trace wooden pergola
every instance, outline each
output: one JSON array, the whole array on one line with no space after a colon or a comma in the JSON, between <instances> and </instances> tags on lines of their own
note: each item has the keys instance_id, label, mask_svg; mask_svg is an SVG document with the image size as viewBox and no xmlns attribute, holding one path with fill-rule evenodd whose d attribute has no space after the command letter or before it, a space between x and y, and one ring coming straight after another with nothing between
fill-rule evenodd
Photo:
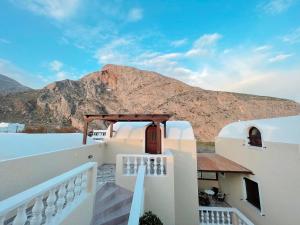
<instances>
[{"instance_id":1,"label":"wooden pergola","mask_svg":"<svg viewBox=\"0 0 300 225\"><path fill-rule=\"evenodd\" d=\"M83 144L86 144L88 127L89 123L95 120L101 120L110 124L110 137L112 137L113 131L113 124L117 122L151 122L155 124L158 130L159 128L160 130L160 124L161 122L164 126L164 135L166 135L166 122L173 116L170 114L101 114L97 115L84 115L84 127ZM160 133L156 131L157 135Z\"/></svg>"}]
</instances>

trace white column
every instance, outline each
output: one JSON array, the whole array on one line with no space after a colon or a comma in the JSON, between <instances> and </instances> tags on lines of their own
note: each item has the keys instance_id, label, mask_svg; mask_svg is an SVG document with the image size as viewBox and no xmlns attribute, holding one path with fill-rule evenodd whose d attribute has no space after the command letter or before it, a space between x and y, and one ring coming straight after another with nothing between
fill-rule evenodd
<instances>
[{"instance_id":1,"label":"white column","mask_svg":"<svg viewBox=\"0 0 300 225\"><path fill-rule=\"evenodd\" d=\"M74 190L75 196L74 198L77 200L80 194L81 190L81 182L82 182L81 178L81 174L77 176L75 180L75 186Z\"/></svg>"},{"instance_id":2,"label":"white column","mask_svg":"<svg viewBox=\"0 0 300 225\"><path fill-rule=\"evenodd\" d=\"M81 185L81 194L86 192L87 190L86 191L87 185L87 171L86 171L82 173L82 177L81 180L82 178Z\"/></svg>"},{"instance_id":3,"label":"white column","mask_svg":"<svg viewBox=\"0 0 300 225\"><path fill-rule=\"evenodd\" d=\"M40 225L42 221L42 215L44 208L43 200L43 196L41 196L36 198L35 203L32 209L32 218L30 220L30 225Z\"/></svg>"},{"instance_id":4,"label":"white column","mask_svg":"<svg viewBox=\"0 0 300 225\"><path fill-rule=\"evenodd\" d=\"M158 157L154 157L154 175L156 176L158 174L157 171L157 161Z\"/></svg>"},{"instance_id":5,"label":"white column","mask_svg":"<svg viewBox=\"0 0 300 225\"><path fill-rule=\"evenodd\" d=\"M74 181L75 180L71 179L68 184L67 189L67 196L66 194L67 201L67 205L73 201L74 195Z\"/></svg>"},{"instance_id":6,"label":"white column","mask_svg":"<svg viewBox=\"0 0 300 225\"><path fill-rule=\"evenodd\" d=\"M164 157L160 157L160 171L161 171L160 175L163 176L164 174Z\"/></svg>"},{"instance_id":7,"label":"white column","mask_svg":"<svg viewBox=\"0 0 300 225\"><path fill-rule=\"evenodd\" d=\"M147 175L150 175L151 174L151 170L150 163L151 162L149 157L146 158L146 162L147 166L146 164L147 170Z\"/></svg>"},{"instance_id":8,"label":"white column","mask_svg":"<svg viewBox=\"0 0 300 225\"><path fill-rule=\"evenodd\" d=\"M127 165L126 170L126 174L129 175L130 175L130 157L129 156L125 157L127 158L127 162L126 162L127 164L126 167Z\"/></svg>"},{"instance_id":9,"label":"white column","mask_svg":"<svg viewBox=\"0 0 300 225\"><path fill-rule=\"evenodd\" d=\"M18 208L16 217L15 218L12 225L23 225L25 224L27 220L26 209L26 204Z\"/></svg>"},{"instance_id":10,"label":"white column","mask_svg":"<svg viewBox=\"0 0 300 225\"><path fill-rule=\"evenodd\" d=\"M138 167L137 156L134 156L134 175L136 175L138 171Z\"/></svg>"},{"instance_id":11,"label":"white column","mask_svg":"<svg viewBox=\"0 0 300 225\"><path fill-rule=\"evenodd\" d=\"M64 205L66 201L65 197L66 193L66 189L65 184L62 184L59 189L58 194L58 199L56 205L57 203L57 214L60 214L62 212L63 208Z\"/></svg>"},{"instance_id":12,"label":"white column","mask_svg":"<svg viewBox=\"0 0 300 225\"><path fill-rule=\"evenodd\" d=\"M54 188L53 190L51 190L46 202L47 202L47 206L45 211L46 219L46 224L50 224L52 222L56 207L55 206L56 196Z\"/></svg>"}]
</instances>

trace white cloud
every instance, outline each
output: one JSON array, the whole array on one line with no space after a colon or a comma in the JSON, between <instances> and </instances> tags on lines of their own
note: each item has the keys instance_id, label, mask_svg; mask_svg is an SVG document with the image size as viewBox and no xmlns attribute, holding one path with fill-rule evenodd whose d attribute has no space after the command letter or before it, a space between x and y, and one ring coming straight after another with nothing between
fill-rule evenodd
<instances>
[{"instance_id":1,"label":"white cloud","mask_svg":"<svg viewBox=\"0 0 300 225\"><path fill-rule=\"evenodd\" d=\"M259 46L253 49L255 50L252 51L256 52L260 52L269 50L273 47L270 45L261 45L263 46Z\"/></svg>"},{"instance_id":2,"label":"white cloud","mask_svg":"<svg viewBox=\"0 0 300 225\"><path fill-rule=\"evenodd\" d=\"M277 14L281 13L285 11L289 8L291 7L294 2L294 0L267 0L262 4L258 5L267 13L272 14Z\"/></svg>"},{"instance_id":3,"label":"white cloud","mask_svg":"<svg viewBox=\"0 0 300 225\"><path fill-rule=\"evenodd\" d=\"M171 46L175 47L179 47L185 45L187 43L187 39L185 38L183 39L175 40L170 43Z\"/></svg>"},{"instance_id":4,"label":"white cloud","mask_svg":"<svg viewBox=\"0 0 300 225\"><path fill-rule=\"evenodd\" d=\"M0 38L0 43L5 44L10 44L11 42L9 40L2 38Z\"/></svg>"},{"instance_id":5,"label":"white cloud","mask_svg":"<svg viewBox=\"0 0 300 225\"><path fill-rule=\"evenodd\" d=\"M278 62L283 61L292 56L292 54L279 54L273 57L269 58L269 62L273 63L274 62Z\"/></svg>"},{"instance_id":6,"label":"white cloud","mask_svg":"<svg viewBox=\"0 0 300 225\"><path fill-rule=\"evenodd\" d=\"M55 72L57 72L61 70L63 66L63 63L57 60L54 60L50 62L49 65L51 70Z\"/></svg>"},{"instance_id":7,"label":"white cloud","mask_svg":"<svg viewBox=\"0 0 300 225\"><path fill-rule=\"evenodd\" d=\"M78 78L76 77L75 77L73 73L68 71L64 68L64 63L58 60L54 60L48 63L48 65L49 69L54 73L54 77L51 79L57 80L74 79Z\"/></svg>"},{"instance_id":8,"label":"white cloud","mask_svg":"<svg viewBox=\"0 0 300 225\"><path fill-rule=\"evenodd\" d=\"M207 35L201 37L194 43L193 48L204 49L210 54L213 52L213 57L206 57L198 61L199 55L194 55L186 56L191 49L187 51L162 53L146 50L140 45L136 39L117 39L99 49L95 55L101 65L105 63L112 63L123 64L149 70L155 71L182 81L191 85L207 89L237 92L252 94L266 95L294 99L300 102L300 95L297 84L299 84L300 74L299 75L300 68L284 67L275 69L270 62L285 60L293 54L276 54L270 45L264 45L255 47L251 46L245 46L233 47L229 49L223 49L217 50L216 45L221 36L220 34ZM283 86L279 85L281 80Z\"/></svg>"},{"instance_id":9,"label":"white cloud","mask_svg":"<svg viewBox=\"0 0 300 225\"><path fill-rule=\"evenodd\" d=\"M133 22L135 22L141 20L143 17L143 10L140 8L132 8L128 13L128 21Z\"/></svg>"},{"instance_id":10,"label":"white cloud","mask_svg":"<svg viewBox=\"0 0 300 225\"><path fill-rule=\"evenodd\" d=\"M212 49L217 42L218 40L222 38L222 35L221 35L217 33L212 33L214 34L204 34L193 43L193 47L186 53L186 56L192 57L199 56L206 56L212 54Z\"/></svg>"},{"instance_id":11,"label":"white cloud","mask_svg":"<svg viewBox=\"0 0 300 225\"><path fill-rule=\"evenodd\" d=\"M290 33L286 35L281 38L283 42L285 42L291 44L299 43L300 41L300 27L296 29Z\"/></svg>"},{"instance_id":12,"label":"white cloud","mask_svg":"<svg viewBox=\"0 0 300 225\"><path fill-rule=\"evenodd\" d=\"M78 9L80 4L80 0L10 0L17 5L30 11L36 14L45 16L56 19L57 20L63 20L70 17L74 15Z\"/></svg>"}]
</instances>

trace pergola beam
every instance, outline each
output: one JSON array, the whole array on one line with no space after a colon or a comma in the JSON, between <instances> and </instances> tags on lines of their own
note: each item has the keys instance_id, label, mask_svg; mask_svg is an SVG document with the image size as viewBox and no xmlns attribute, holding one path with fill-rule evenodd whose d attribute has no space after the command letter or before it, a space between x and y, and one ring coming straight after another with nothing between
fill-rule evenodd
<instances>
[{"instance_id":1,"label":"pergola beam","mask_svg":"<svg viewBox=\"0 0 300 225\"><path fill-rule=\"evenodd\" d=\"M110 127L110 137L112 137L113 129L113 124L117 122L152 122L158 125L157 127L160 128L159 124L163 122L164 128L164 137L166 137L166 121L168 121L172 116L172 114L101 114L97 115L91 114L93 115L84 115L84 129L83 140L83 144L86 144L87 140L87 136L88 126L89 123L95 120L102 120L105 122L109 122L111 126Z\"/></svg>"}]
</instances>

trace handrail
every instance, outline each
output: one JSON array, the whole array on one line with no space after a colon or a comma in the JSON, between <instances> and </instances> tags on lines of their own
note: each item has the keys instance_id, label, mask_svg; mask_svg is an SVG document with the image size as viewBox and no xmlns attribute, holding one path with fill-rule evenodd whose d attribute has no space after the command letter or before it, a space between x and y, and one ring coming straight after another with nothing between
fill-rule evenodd
<instances>
[{"instance_id":1,"label":"handrail","mask_svg":"<svg viewBox=\"0 0 300 225\"><path fill-rule=\"evenodd\" d=\"M138 170L133 197L128 223L128 225L138 225L140 216L143 214L144 208L144 181L146 169L147 168L143 165L141 165Z\"/></svg>"},{"instance_id":2,"label":"handrail","mask_svg":"<svg viewBox=\"0 0 300 225\"><path fill-rule=\"evenodd\" d=\"M241 211L236 208L233 208L234 212L235 213L236 213L238 217L244 221L247 225L256 225L248 219Z\"/></svg>"},{"instance_id":3,"label":"handrail","mask_svg":"<svg viewBox=\"0 0 300 225\"><path fill-rule=\"evenodd\" d=\"M0 218L3 218L7 215L13 211L18 209L18 215L20 213L19 209L26 210L26 206L32 201L35 200L35 204L38 205L38 209L42 210L40 202L39 202L43 197L49 199L49 203L55 203L50 201L56 200L55 191L60 191L58 198L65 199L65 194L69 194L69 196L66 196L66 200L70 202L62 202L65 204L70 203L73 199L86 192L95 192L95 181L92 179L96 179L96 174L97 162L89 162L60 175L48 180L29 189L17 194L2 201L0 201ZM92 176L87 175L88 171L95 174ZM90 190L86 190L87 186L88 186ZM49 195L47 198L47 193Z\"/></svg>"}]
</instances>

